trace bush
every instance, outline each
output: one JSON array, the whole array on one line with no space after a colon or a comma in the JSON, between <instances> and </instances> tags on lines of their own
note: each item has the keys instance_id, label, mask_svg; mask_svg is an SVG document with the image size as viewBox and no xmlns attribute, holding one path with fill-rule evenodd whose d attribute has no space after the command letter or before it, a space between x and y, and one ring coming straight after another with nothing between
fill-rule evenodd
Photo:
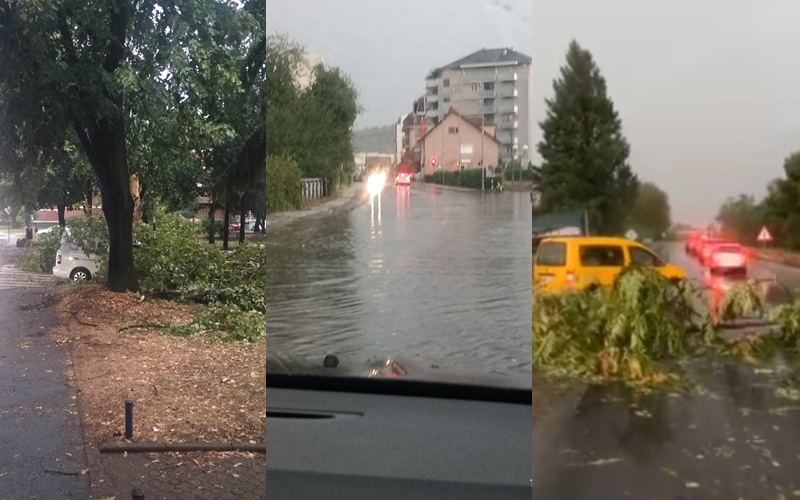
<instances>
[{"instance_id":1,"label":"bush","mask_svg":"<svg viewBox=\"0 0 800 500\"><path fill-rule=\"evenodd\" d=\"M38 240L34 240L30 250L26 251L19 259L18 266L21 270L32 272L52 272L57 251L60 245L61 236L63 231L61 227L57 227L52 231L46 234L41 235Z\"/></svg>"},{"instance_id":2,"label":"bush","mask_svg":"<svg viewBox=\"0 0 800 500\"><path fill-rule=\"evenodd\" d=\"M482 172L481 169L468 169L462 170L441 172L431 175L424 175L425 182L465 188L480 189L481 185ZM491 187L491 178L484 178L486 188Z\"/></svg>"},{"instance_id":3,"label":"bush","mask_svg":"<svg viewBox=\"0 0 800 500\"><path fill-rule=\"evenodd\" d=\"M297 163L292 159L286 156L268 156L267 161L267 213L295 210L302 208L303 200L303 174Z\"/></svg>"}]
</instances>

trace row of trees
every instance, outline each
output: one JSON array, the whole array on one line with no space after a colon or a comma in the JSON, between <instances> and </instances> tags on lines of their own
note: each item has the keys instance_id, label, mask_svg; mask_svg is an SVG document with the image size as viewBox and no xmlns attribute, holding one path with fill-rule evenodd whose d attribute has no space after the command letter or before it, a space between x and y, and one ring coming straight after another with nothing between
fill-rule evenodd
<instances>
[{"instance_id":1,"label":"row of trees","mask_svg":"<svg viewBox=\"0 0 800 500\"><path fill-rule=\"evenodd\" d=\"M306 56L304 49L284 36L272 36L267 39L267 62L266 101L268 109L266 125L269 142L267 146L267 169L270 180L267 193L268 211L290 210L301 206L301 177L327 179L334 191L351 181L354 170L354 157L352 127L360 111L357 91L349 78L338 69L319 65L311 69L311 84L305 87L298 85L297 76L305 70Z\"/></svg>"},{"instance_id":2,"label":"row of trees","mask_svg":"<svg viewBox=\"0 0 800 500\"><path fill-rule=\"evenodd\" d=\"M623 134L621 120L608 94L606 82L589 51L573 40L569 46L560 76L553 83L554 96L546 100L547 116L540 124L544 136L537 147L543 163L533 167L533 189L538 195L537 210L544 212L572 209L584 209L589 211L591 231L602 234L621 234L631 227L643 235L658 236L670 227L670 208L667 194L651 183L641 183L628 164L630 147Z\"/></svg>"},{"instance_id":3,"label":"row of trees","mask_svg":"<svg viewBox=\"0 0 800 500\"><path fill-rule=\"evenodd\" d=\"M724 234L729 235L744 243L754 244L762 227L767 227L777 245L794 250L800 249L800 152L794 152L786 158L783 166L784 176L769 182L766 195L760 200L753 195L743 194L729 198L721 205L716 218Z\"/></svg>"},{"instance_id":4,"label":"row of trees","mask_svg":"<svg viewBox=\"0 0 800 500\"><path fill-rule=\"evenodd\" d=\"M157 2L134 0L64 0L57 2L14 2L0 0L0 187L7 203L31 210L46 206L66 207L100 194L109 234L108 288L115 291L137 290L132 249L134 202L130 187L134 174L138 180L145 220L158 203L173 211L194 209L198 196L211 195L211 209L225 207L225 218L251 210L264 218L266 182L266 11L264 0L247 0L237 3L220 0L165 0Z\"/></svg>"}]
</instances>

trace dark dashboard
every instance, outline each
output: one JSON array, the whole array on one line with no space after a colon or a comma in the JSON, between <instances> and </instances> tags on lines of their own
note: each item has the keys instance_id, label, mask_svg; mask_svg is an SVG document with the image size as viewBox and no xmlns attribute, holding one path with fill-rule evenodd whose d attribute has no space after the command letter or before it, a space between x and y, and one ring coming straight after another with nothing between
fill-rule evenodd
<instances>
[{"instance_id":1,"label":"dark dashboard","mask_svg":"<svg viewBox=\"0 0 800 500\"><path fill-rule=\"evenodd\" d=\"M267 498L274 499L429 499L469 498L486 499L529 499L531 495L532 443L531 390L460 384L431 383L399 378L333 377L277 375L269 374L267 378Z\"/></svg>"}]
</instances>

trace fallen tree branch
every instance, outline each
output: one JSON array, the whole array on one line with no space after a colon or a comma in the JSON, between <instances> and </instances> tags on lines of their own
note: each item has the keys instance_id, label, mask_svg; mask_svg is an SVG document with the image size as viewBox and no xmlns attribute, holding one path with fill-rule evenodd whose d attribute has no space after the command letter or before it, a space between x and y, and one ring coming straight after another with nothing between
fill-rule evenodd
<instances>
[{"instance_id":1,"label":"fallen tree branch","mask_svg":"<svg viewBox=\"0 0 800 500\"><path fill-rule=\"evenodd\" d=\"M165 329L170 328L171 325L147 324L136 324L132 325L127 325L122 327L118 329L118 333L129 330L140 328L150 328Z\"/></svg>"}]
</instances>

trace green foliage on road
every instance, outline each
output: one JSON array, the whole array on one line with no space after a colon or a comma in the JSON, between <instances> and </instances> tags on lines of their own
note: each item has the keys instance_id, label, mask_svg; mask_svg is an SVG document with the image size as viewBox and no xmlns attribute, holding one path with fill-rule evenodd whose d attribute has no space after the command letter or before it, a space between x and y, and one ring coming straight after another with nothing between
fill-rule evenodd
<instances>
[{"instance_id":1,"label":"green foliage on road","mask_svg":"<svg viewBox=\"0 0 800 500\"><path fill-rule=\"evenodd\" d=\"M692 356L707 353L734 355L756 362L772 354L778 349L789 349L800 355L800 300L766 312L761 294L754 282L734 286L722 299L717 320L709 312L696 309L703 293L687 283L672 283L650 269L631 267L622 272L613 287L555 295L545 295L533 290L532 345L534 369L559 377L576 378L591 381L621 380L635 385L650 386L680 381L680 363ZM726 337L724 327L739 319L761 317L771 322L774 331L755 331L737 338Z\"/></svg>"},{"instance_id":2,"label":"green foliage on road","mask_svg":"<svg viewBox=\"0 0 800 500\"><path fill-rule=\"evenodd\" d=\"M294 160L285 156L269 156L267 160L267 177L269 181L267 188L267 213L272 213L302 209L303 201L302 192L303 188L302 171Z\"/></svg>"},{"instance_id":3,"label":"green foliage on road","mask_svg":"<svg viewBox=\"0 0 800 500\"><path fill-rule=\"evenodd\" d=\"M349 183L354 171L354 157L352 127L360 111L357 91L348 76L338 69L319 65L311 70L313 77L311 84L306 88L299 87L295 81L295 76L309 69L304 67L305 50L281 35L267 38L267 107L266 128L268 137L267 152L268 157L291 157L296 161L303 177L310 178L322 177L329 180L334 190ZM269 179L270 186L285 179ZM293 179L287 178L287 182L294 183ZM278 191L285 189L278 186Z\"/></svg>"},{"instance_id":4,"label":"green foliage on road","mask_svg":"<svg viewBox=\"0 0 800 500\"><path fill-rule=\"evenodd\" d=\"M572 41L566 55L566 65L561 68L561 76L553 83L554 97L546 100L547 117L540 125L544 137L537 147L543 163L534 169L533 178L535 188L539 195L539 209L545 212L566 209L588 209L590 213L590 226L600 234L620 234L626 230L625 225L636 198L638 181L628 162L630 148L623 134L621 120L608 94L606 82L590 53Z\"/></svg>"}]
</instances>

